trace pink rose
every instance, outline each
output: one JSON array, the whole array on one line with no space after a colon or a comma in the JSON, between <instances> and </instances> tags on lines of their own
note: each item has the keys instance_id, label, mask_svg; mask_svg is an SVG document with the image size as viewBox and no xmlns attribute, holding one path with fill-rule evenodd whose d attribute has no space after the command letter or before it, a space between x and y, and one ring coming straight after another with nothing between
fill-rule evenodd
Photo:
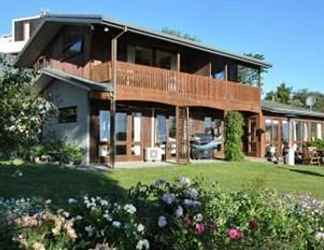
<instances>
[{"instance_id":1,"label":"pink rose","mask_svg":"<svg viewBox=\"0 0 324 250\"><path fill-rule=\"evenodd\" d=\"M197 235L201 235L205 232L205 228L204 224L200 223L197 223L195 226L195 232Z\"/></svg>"},{"instance_id":2,"label":"pink rose","mask_svg":"<svg viewBox=\"0 0 324 250\"><path fill-rule=\"evenodd\" d=\"M240 229L236 228L231 228L228 232L228 237L232 240L240 240L243 236L243 234Z\"/></svg>"}]
</instances>

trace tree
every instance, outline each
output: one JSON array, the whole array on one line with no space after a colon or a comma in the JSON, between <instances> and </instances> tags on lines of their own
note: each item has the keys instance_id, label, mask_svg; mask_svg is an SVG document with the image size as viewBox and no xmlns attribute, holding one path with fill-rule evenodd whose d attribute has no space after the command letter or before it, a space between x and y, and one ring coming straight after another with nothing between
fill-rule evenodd
<instances>
[{"instance_id":1,"label":"tree","mask_svg":"<svg viewBox=\"0 0 324 250\"><path fill-rule=\"evenodd\" d=\"M243 132L244 120L242 114L238 112L234 111L233 112L229 112L226 116L225 121L226 128L225 129L225 142L224 147L225 159L229 161L238 161L243 160L244 156L242 152L241 147Z\"/></svg>"},{"instance_id":2,"label":"tree","mask_svg":"<svg viewBox=\"0 0 324 250\"><path fill-rule=\"evenodd\" d=\"M265 100L268 100L277 102L285 104L289 104L291 103L292 89L292 88L287 86L286 83L282 82L277 88L275 91L271 91L266 94Z\"/></svg>"},{"instance_id":3,"label":"tree","mask_svg":"<svg viewBox=\"0 0 324 250\"><path fill-rule=\"evenodd\" d=\"M201 40L195 36L191 35L187 33L183 32L173 29L166 27L165 27L161 29L161 32L164 33L175 36L177 36L177 37L189 40L196 42L201 42Z\"/></svg>"},{"instance_id":4,"label":"tree","mask_svg":"<svg viewBox=\"0 0 324 250\"><path fill-rule=\"evenodd\" d=\"M18 69L13 66L6 57L0 55L0 140L0 155L5 156L9 156L15 153L23 151L38 142L40 137L42 124L55 109L53 105L40 96L36 96L32 93L32 89L35 76L31 71L27 71L22 69Z\"/></svg>"},{"instance_id":5,"label":"tree","mask_svg":"<svg viewBox=\"0 0 324 250\"><path fill-rule=\"evenodd\" d=\"M324 96L322 93L315 91L310 91L307 89L300 89L302 90L298 90L293 93L293 97L292 104L306 108L308 108L306 104L306 99L311 96L312 96L317 100L312 108L312 109L316 111L324 112Z\"/></svg>"},{"instance_id":6,"label":"tree","mask_svg":"<svg viewBox=\"0 0 324 250\"><path fill-rule=\"evenodd\" d=\"M263 61L265 61L266 58L265 57L263 54L255 53L245 53L244 55L252 58L255 59ZM261 89L264 85L264 76L267 72L268 74L268 70L264 68L260 68L260 80L259 87L261 87ZM257 73L259 72L255 72L255 69L254 72L251 73Z\"/></svg>"}]
</instances>

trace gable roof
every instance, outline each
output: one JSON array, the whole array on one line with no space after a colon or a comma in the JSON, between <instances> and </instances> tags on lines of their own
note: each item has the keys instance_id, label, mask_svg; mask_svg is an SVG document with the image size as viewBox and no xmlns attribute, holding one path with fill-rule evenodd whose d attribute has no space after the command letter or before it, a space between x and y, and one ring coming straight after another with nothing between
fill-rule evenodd
<instances>
[{"instance_id":1,"label":"gable roof","mask_svg":"<svg viewBox=\"0 0 324 250\"><path fill-rule=\"evenodd\" d=\"M36 81L33 90L34 94L38 94L44 90L53 79L59 80L78 88L82 89L86 91L90 91L111 92L112 90L112 85L107 83L103 84L102 84L89 80L66 73L62 71L51 69L42 69L40 75Z\"/></svg>"},{"instance_id":2,"label":"gable roof","mask_svg":"<svg viewBox=\"0 0 324 250\"><path fill-rule=\"evenodd\" d=\"M286 116L300 116L309 117L320 118L324 118L324 113L309 110L305 108L280 103L272 101L263 101L262 104L262 110L265 111L271 112L273 113L282 114Z\"/></svg>"},{"instance_id":3,"label":"gable roof","mask_svg":"<svg viewBox=\"0 0 324 250\"><path fill-rule=\"evenodd\" d=\"M253 65L266 68L273 67L270 63L250 57L230 52L222 49L216 48L172 35L167 34L162 32L158 32L116 21L110 18L106 18L99 15L67 15L47 14L42 17L42 23L38 28L19 55L16 62L16 66L28 66L28 62L33 60L32 59L28 60L28 55L32 58L41 53L41 48L44 48L54 37L60 29L62 27L67 24L101 24L123 30L127 29L130 32L147 36L166 41L183 46L202 51L216 55L222 56L233 59Z\"/></svg>"}]
</instances>

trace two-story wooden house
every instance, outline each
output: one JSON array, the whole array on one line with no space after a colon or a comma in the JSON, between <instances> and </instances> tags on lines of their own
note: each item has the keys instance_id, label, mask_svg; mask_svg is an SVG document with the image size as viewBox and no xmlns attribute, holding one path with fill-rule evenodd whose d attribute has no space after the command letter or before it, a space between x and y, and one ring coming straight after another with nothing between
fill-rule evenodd
<instances>
[{"instance_id":1,"label":"two-story wooden house","mask_svg":"<svg viewBox=\"0 0 324 250\"><path fill-rule=\"evenodd\" d=\"M70 142L78 144L86 149L86 162L98 162L102 160L139 161L145 159L145 152L151 148L160 148L165 160L176 158L178 162L189 160L189 140L192 135L212 131L218 136L222 136L224 115L229 111L234 110L242 112L246 120L246 132L244 138L244 151L250 155L261 156L261 140L255 131L262 125L261 95L259 85L261 69L272 67L268 63L250 57L239 55L167 34L156 32L97 16L57 15L49 15L42 16L42 22L17 58L16 65L22 67L33 67L41 71L35 88L40 93L45 94L59 107L59 115L45 126L44 138L64 138Z\"/></svg>"}]
</instances>

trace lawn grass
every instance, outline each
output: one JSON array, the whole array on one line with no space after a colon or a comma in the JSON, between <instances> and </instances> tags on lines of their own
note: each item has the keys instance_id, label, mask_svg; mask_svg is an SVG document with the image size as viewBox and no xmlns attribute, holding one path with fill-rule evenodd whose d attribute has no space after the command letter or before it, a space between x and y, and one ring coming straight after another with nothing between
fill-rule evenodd
<instances>
[{"instance_id":1,"label":"lawn grass","mask_svg":"<svg viewBox=\"0 0 324 250\"><path fill-rule=\"evenodd\" d=\"M116 181L122 186L127 188L133 185L139 181L143 183L149 183L158 178L164 178L170 180L174 179L178 176L187 176L193 178L198 177L202 177L212 182L217 182L222 189L229 191L237 191L251 184L260 183L266 188L275 188L281 192L300 193L308 193L313 196L324 200L324 167L306 166L287 167L282 165L276 165L268 163L261 163L245 161L237 163L214 163L194 164L189 166L163 167L159 168L123 170L118 170L111 174L106 174Z\"/></svg>"},{"instance_id":2,"label":"lawn grass","mask_svg":"<svg viewBox=\"0 0 324 250\"><path fill-rule=\"evenodd\" d=\"M133 169L119 169L104 173L75 170L56 166L21 164L22 165L0 164L0 197L38 197L42 199L51 199L57 204L63 204L68 198L86 194L103 196L108 195L113 198L121 198L125 197L128 188L140 181L143 183L151 183L154 179L162 178L170 180L174 179L178 176L187 176L193 178L198 177L202 177L210 181L214 181L218 182L221 188L228 191L235 191L240 190L249 184L256 182L263 183L264 187L275 188L281 192L302 193L308 193L316 197L324 200L324 167L313 167L307 166L287 167L263 163L245 161L238 163L211 163L195 164L188 166L175 166ZM17 171L21 171L23 175L19 176Z\"/></svg>"},{"instance_id":3,"label":"lawn grass","mask_svg":"<svg viewBox=\"0 0 324 250\"><path fill-rule=\"evenodd\" d=\"M70 198L81 196L86 194L95 196L100 195L105 196L109 196L113 199L125 196L126 192L123 188L118 185L117 181L101 173L77 170L55 166L45 165L38 165L24 164L20 165L0 164L0 197L10 198L11 197L19 198L24 197L33 197L45 200L50 199L58 205L64 204ZM22 176L18 176L21 171Z\"/></svg>"}]
</instances>

